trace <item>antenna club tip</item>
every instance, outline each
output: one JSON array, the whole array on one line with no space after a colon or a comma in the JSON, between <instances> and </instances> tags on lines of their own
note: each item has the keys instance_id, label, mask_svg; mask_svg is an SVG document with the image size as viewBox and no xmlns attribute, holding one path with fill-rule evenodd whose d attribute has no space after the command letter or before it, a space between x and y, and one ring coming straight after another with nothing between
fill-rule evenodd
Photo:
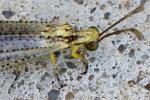
<instances>
[{"instance_id":1,"label":"antenna club tip","mask_svg":"<svg viewBox=\"0 0 150 100\"><path fill-rule=\"evenodd\" d=\"M144 4L142 4L134 10L133 9L133 13L138 13L143 11L144 9Z\"/></svg>"}]
</instances>

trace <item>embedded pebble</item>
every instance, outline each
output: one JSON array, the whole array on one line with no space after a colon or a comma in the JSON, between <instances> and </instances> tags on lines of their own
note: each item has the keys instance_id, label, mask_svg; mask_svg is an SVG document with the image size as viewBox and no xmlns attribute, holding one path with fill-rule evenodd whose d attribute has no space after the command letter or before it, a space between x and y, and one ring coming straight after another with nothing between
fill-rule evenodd
<instances>
[{"instance_id":1,"label":"embedded pebble","mask_svg":"<svg viewBox=\"0 0 150 100\"><path fill-rule=\"evenodd\" d=\"M147 15L145 23L146 22L150 22L150 15Z\"/></svg>"},{"instance_id":2,"label":"embedded pebble","mask_svg":"<svg viewBox=\"0 0 150 100\"><path fill-rule=\"evenodd\" d=\"M90 75L88 79L90 80L90 81L94 79L94 75Z\"/></svg>"},{"instance_id":3,"label":"embedded pebble","mask_svg":"<svg viewBox=\"0 0 150 100\"><path fill-rule=\"evenodd\" d=\"M92 64L95 60L95 57L90 57L89 60Z\"/></svg>"},{"instance_id":4,"label":"embedded pebble","mask_svg":"<svg viewBox=\"0 0 150 100\"><path fill-rule=\"evenodd\" d=\"M96 9L96 7L95 7L91 9L90 12L90 13L94 13L94 12Z\"/></svg>"},{"instance_id":5,"label":"embedded pebble","mask_svg":"<svg viewBox=\"0 0 150 100\"><path fill-rule=\"evenodd\" d=\"M149 83L144 86L145 88L146 89L150 91L150 83Z\"/></svg>"},{"instance_id":6,"label":"embedded pebble","mask_svg":"<svg viewBox=\"0 0 150 100\"><path fill-rule=\"evenodd\" d=\"M127 49L126 45L122 44L118 47L118 51L121 53L122 53Z\"/></svg>"},{"instance_id":7,"label":"embedded pebble","mask_svg":"<svg viewBox=\"0 0 150 100\"><path fill-rule=\"evenodd\" d=\"M142 59L147 60L145 59L149 59L149 55L148 54L144 54L142 57Z\"/></svg>"},{"instance_id":8,"label":"embedded pebble","mask_svg":"<svg viewBox=\"0 0 150 100\"><path fill-rule=\"evenodd\" d=\"M106 7L105 3L104 5L103 3L100 7L100 10L104 10Z\"/></svg>"},{"instance_id":9,"label":"embedded pebble","mask_svg":"<svg viewBox=\"0 0 150 100\"><path fill-rule=\"evenodd\" d=\"M14 12L10 10L4 10L2 13L5 17L6 18L8 19L15 15L15 12Z\"/></svg>"},{"instance_id":10,"label":"embedded pebble","mask_svg":"<svg viewBox=\"0 0 150 100\"><path fill-rule=\"evenodd\" d=\"M92 92L96 91L96 88L91 86L89 86L89 90Z\"/></svg>"},{"instance_id":11,"label":"embedded pebble","mask_svg":"<svg viewBox=\"0 0 150 100\"><path fill-rule=\"evenodd\" d=\"M60 91L56 90L50 90L52 91L48 92L48 100L57 100L58 96L60 95Z\"/></svg>"},{"instance_id":12,"label":"embedded pebble","mask_svg":"<svg viewBox=\"0 0 150 100\"><path fill-rule=\"evenodd\" d=\"M131 49L129 53L129 57L134 57L135 51L134 49Z\"/></svg>"},{"instance_id":13,"label":"embedded pebble","mask_svg":"<svg viewBox=\"0 0 150 100\"><path fill-rule=\"evenodd\" d=\"M117 74L114 74L112 76L114 80L117 76Z\"/></svg>"},{"instance_id":14,"label":"embedded pebble","mask_svg":"<svg viewBox=\"0 0 150 100\"><path fill-rule=\"evenodd\" d=\"M77 77L78 82L81 78L82 80L82 76L77 76Z\"/></svg>"},{"instance_id":15,"label":"embedded pebble","mask_svg":"<svg viewBox=\"0 0 150 100\"><path fill-rule=\"evenodd\" d=\"M101 100L100 97L95 97L94 100Z\"/></svg>"},{"instance_id":16,"label":"embedded pebble","mask_svg":"<svg viewBox=\"0 0 150 100\"><path fill-rule=\"evenodd\" d=\"M60 68L59 73L61 75L65 73L66 73L67 69L68 68Z\"/></svg>"},{"instance_id":17,"label":"embedded pebble","mask_svg":"<svg viewBox=\"0 0 150 100\"><path fill-rule=\"evenodd\" d=\"M73 69L77 67L75 64L69 61L67 63L66 61L66 66L71 69Z\"/></svg>"},{"instance_id":18,"label":"embedded pebble","mask_svg":"<svg viewBox=\"0 0 150 100\"><path fill-rule=\"evenodd\" d=\"M95 68L94 71L94 72L99 73L99 68Z\"/></svg>"},{"instance_id":19,"label":"embedded pebble","mask_svg":"<svg viewBox=\"0 0 150 100\"><path fill-rule=\"evenodd\" d=\"M107 20L109 20L111 13L110 12L106 12L104 15L104 18Z\"/></svg>"},{"instance_id":20,"label":"embedded pebble","mask_svg":"<svg viewBox=\"0 0 150 100\"><path fill-rule=\"evenodd\" d=\"M65 97L65 100L73 100L74 96L75 95L71 92L68 92Z\"/></svg>"}]
</instances>

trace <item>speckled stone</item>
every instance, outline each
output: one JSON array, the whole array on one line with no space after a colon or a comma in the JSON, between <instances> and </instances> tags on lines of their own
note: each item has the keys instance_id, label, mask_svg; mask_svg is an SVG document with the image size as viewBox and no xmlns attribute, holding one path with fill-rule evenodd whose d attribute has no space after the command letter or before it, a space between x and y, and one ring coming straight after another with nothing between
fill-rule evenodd
<instances>
[{"instance_id":1,"label":"speckled stone","mask_svg":"<svg viewBox=\"0 0 150 100\"><path fill-rule=\"evenodd\" d=\"M95 97L94 100L101 100L100 97Z\"/></svg>"},{"instance_id":2,"label":"speckled stone","mask_svg":"<svg viewBox=\"0 0 150 100\"><path fill-rule=\"evenodd\" d=\"M146 89L150 91L150 83L149 83L144 86L145 88Z\"/></svg>"},{"instance_id":3,"label":"speckled stone","mask_svg":"<svg viewBox=\"0 0 150 100\"><path fill-rule=\"evenodd\" d=\"M60 91L56 90L50 90L52 91L48 92L48 100L57 100L58 96L60 95Z\"/></svg>"},{"instance_id":4,"label":"speckled stone","mask_svg":"<svg viewBox=\"0 0 150 100\"><path fill-rule=\"evenodd\" d=\"M65 97L65 100L73 100L74 96L75 95L71 92L68 92Z\"/></svg>"},{"instance_id":5,"label":"speckled stone","mask_svg":"<svg viewBox=\"0 0 150 100\"><path fill-rule=\"evenodd\" d=\"M89 61L94 62L95 61L95 57L91 57L90 56Z\"/></svg>"},{"instance_id":6,"label":"speckled stone","mask_svg":"<svg viewBox=\"0 0 150 100\"><path fill-rule=\"evenodd\" d=\"M129 53L129 57L134 57L135 51L134 49L131 49Z\"/></svg>"},{"instance_id":7,"label":"speckled stone","mask_svg":"<svg viewBox=\"0 0 150 100\"><path fill-rule=\"evenodd\" d=\"M111 13L110 12L106 12L104 15L104 18L107 20L109 20Z\"/></svg>"},{"instance_id":8,"label":"speckled stone","mask_svg":"<svg viewBox=\"0 0 150 100\"><path fill-rule=\"evenodd\" d=\"M73 69L77 67L75 64L69 61L67 63L66 61L66 66L71 69Z\"/></svg>"},{"instance_id":9,"label":"speckled stone","mask_svg":"<svg viewBox=\"0 0 150 100\"><path fill-rule=\"evenodd\" d=\"M59 73L60 75L64 74L67 70L67 68L60 68Z\"/></svg>"},{"instance_id":10,"label":"speckled stone","mask_svg":"<svg viewBox=\"0 0 150 100\"><path fill-rule=\"evenodd\" d=\"M88 79L90 80L90 81L94 79L94 75L90 75Z\"/></svg>"},{"instance_id":11,"label":"speckled stone","mask_svg":"<svg viewBox=\"0 0 150 100\"><path fill-rule=\"evenodd\" d=\"M118 48L118 51L121 53L123 53L126 49L127 48L126 45L122 44L120 44Z\"/></svg>"},{"instance_id":12,"label":"speckled stone","mask_svg":"<svg viewBox=\"0 0 150 100\"><path fill-rule=\"evenodd\" d=\"M6 18L8 19L15 15L15 12L14 12L10 10L4 10L2 13L5 17Z\"/></svg>"}]
</instances>

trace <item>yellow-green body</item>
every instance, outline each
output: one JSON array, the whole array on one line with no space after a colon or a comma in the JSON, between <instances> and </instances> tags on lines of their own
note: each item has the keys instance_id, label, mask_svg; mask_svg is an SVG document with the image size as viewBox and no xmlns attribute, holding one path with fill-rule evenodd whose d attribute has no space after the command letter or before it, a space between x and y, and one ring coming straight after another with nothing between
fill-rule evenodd
<instances>
[{"instance_id":1,"label":"yellow-green body","mask_svg":"<svg viewBox=\"0 0 150 100\"><path fill-rule=\"evenodd\" d=\"M83 61L85 61L84 54L86 50L85 45L93 41L98 41L99 35L99 30L98 32L97 28L93 27L83 30L77 31L79 30L75 30L72 26L67 23L60 25L52 25L49 23L38 22L32 21L33 22L13 21L0 21L0 36L1 38L6 37L10 37L9 38L16 36L15 37L19 38L17 43L21 43L22 42L24 38L28 37L29 38L28 42L29 41L33 39L30 37L38 38L44 40L44 42L42 45L42 46L37 47L33 46L26 48L28 47L22 47L21 50L18 46L17 48L17 44L13 47L16 47L15 50L7 50L8 45L4 45L0 48L3 48L0 53L0 59L1 57L0 63L2 64L6 63L6 64L11 62L12 65L15 61L15 63L19 61L20 63L20 59L25 59L20 57L25 56L27 56L25 55L32 56L32 53L34 53L34 56L39 56L39 54L34 52L42 51L40 50L46 50L41 52L48 54L49 54L49 58L52 64L56 67L57 59L55 55L55 51L62 50L70 47L71 57L75 58L80 59ZM13 54L19 56L17 59L13 59L13 61L9 60L11 59L4 60L2 59L11 54L12 56ZM37 39L35 42L39 42ZM4 44L1 40L0 42L3 44ZM4 41L7 41L5 38L4 39ZM10 40L9 43L11 43ZM12 58L11 55L10 58Z\"/></svg>"}]
</instances>

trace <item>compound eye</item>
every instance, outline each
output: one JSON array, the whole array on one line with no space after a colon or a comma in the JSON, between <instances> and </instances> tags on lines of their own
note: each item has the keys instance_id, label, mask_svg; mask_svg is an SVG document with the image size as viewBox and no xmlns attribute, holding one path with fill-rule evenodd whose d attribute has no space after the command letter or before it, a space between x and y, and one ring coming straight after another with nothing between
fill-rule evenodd
<instances>
[{"instance_id":1,"label":"compound eye","mask_svg":"<svg viewBox=\"0 0 150 100\"><path fill-rule=\"evenodd\" d=\"M89 51L93 51L97 49L98 47L98 42L97 41L93 41L85 45L85 46Z\"/></svg>"},{"instance_id":2,"label":"compound eye","mask_svg":"<svg viewBox=\"0 0 150 100\"><path fill-rule=\"evenodd\" d=\"M94 26L89 27L96 30L99 32L98 28Z\"/></svg>"}]
</instances>

